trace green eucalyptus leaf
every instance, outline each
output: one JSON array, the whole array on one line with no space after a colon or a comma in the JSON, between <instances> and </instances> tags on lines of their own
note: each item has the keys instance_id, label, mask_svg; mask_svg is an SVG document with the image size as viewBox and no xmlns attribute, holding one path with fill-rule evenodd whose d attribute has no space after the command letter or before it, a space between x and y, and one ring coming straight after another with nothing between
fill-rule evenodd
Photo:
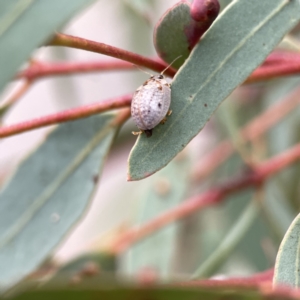
<instances>
[{"instance_id":1,"label":"green eucalyptus leaf","mask_svg":"<svg viewBox=\"0 0 300 300\"><path fill-rule=\"evenodd\" d=\"M4 289L17 282L40 265L79 219L84 212L95 189L99 173L111 144L118 129L111 123L114 118L115 114L105 114L63 124L51 133L43 144L22 163L12 178L4 188L0 196L0 288Z\"/></svg>"},{"instance_id":2,"label":"green eucalyptus leaf","mask_svg":"<svg viewBox=\"0 0 300 300\"><path fill-rule=\"evenodd\" d=\"M241 242L249 230L253 225L257 217L259 211L257 205L253 199L247 206L239 217L235 224L231 229L225 236L218 246L211 254L200 266L194 273L192 276L193 279L199 278L208 277L212 276L220 267L232 253L240 242Z\"/></svg>"},{"instance_id":3,"label":"green eucalyptus leaf","mask_svg":"<svg viewBox=\"0 0 300 300\"><path fill-rule=\"evenodd\" d=\"M288 1L284 0L235 0L227 7L207 32L199 44L194 49L185 63L176 75L172 84L172 101L171 108L173 112L166 124L157 126L153 131L152 137L147 139L145 135L140 135L129 157L129 163L128 180L139 180L151 175L169 163L199 132L204 126L220 103L239 85L248 77L255 68L259 65L281 40L285 33L289 31L300 20L300 5L299 0Z\"/></svg>"},{"instance_id":4,"label":"green eucalyptus leaf","mask_svg":"<svg viewBox=\"0 0 300 300\"><path fill-rule=\"evenodd\" d=\"M146 184L139 198L138 219L138 224L142 224L149 221L179 204L183 200L186 193L189 181L189 169L190 165L187 153L180 155L161 172L152 177ZM152 269L159 277L166 278L169 276L172 268L172 260L176 247L178 223L173 223L150 235L146 238L135 245L130 249L127 262L129 271L134 275L145 269Z\"/></svg>"},{"instance_id":5,"label":"green eucalyptus leaf","mask_svg":"<svg viewBox=\"0 0 300 300\"><path fill-rule=\"evenodd\" d=\"M288 285L296 288L300 288L300 242L300 213L294 220L290 226L283 239L278 252L275 265L275 269L273 283L275 285Z\"/></svg>"},{"instance_id":6,"label":"green eucalyptus leaf","mask_svg":"<svg viewBox=\"0 0 300 300\"><path fill-rule=\"evenodd\" d=\"M180 56L182 56L174 62L172 66L177 69L183 64L185 60L189 55L191 50L185 31L185 29L192 25L190 24L194 22L190 15L190 5L188 1L183 1L178 3L173 7L169 10L163 16L159 21L155 28L154 35L154 44L157 52L160 57L167 62L170 63L175 59Z\"/></svg>"},{"instance_id":7,"label":"green eucalyptus leaf","mask_svg":"<svg viewBox=\"0 0 300 300\"><path fill-rule=\"evenodd\" d=\"M0 91L4 86L13 76L22 63L30 56L34 49L44 44L47 40L55 31L60 29L75 13L94 1L92 0L39 0L16 0L12 1L0 0L0 64L1 68L0 77Z\"/></svg>"},{"instance_id":8,"label":"green eucalyptus leaf","mask_svg":"<svg viewBox=\"0 0 300 300\"><path fill-rule=\"evenodd\" d=\"M171 64L177 69L182 65L190 53L201 37L211 25L218 15L219 11L219 6L218 1L211 1L210 3L203 1L196 1L191 6L190 2L185 0L179 2L172 7L161 17L156 26L154 32L154 43L157 53L162 59ZM175 59L177 60L173 63L172 63Z\"/></svg>"}]
</instances>

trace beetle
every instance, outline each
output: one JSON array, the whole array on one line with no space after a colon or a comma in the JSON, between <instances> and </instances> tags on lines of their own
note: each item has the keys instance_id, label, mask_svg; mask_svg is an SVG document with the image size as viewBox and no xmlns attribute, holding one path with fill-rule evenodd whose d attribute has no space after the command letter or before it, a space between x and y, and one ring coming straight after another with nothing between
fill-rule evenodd
<instances>
[{"instance_id":1,"label":"beetle","mask_svg":"<svg viewBox=\"0 0 300 300\"><path fill-rule=\"evenodd\" d=\"M131 132L135 135L138 135L144 132L147 137L151 137L153 128L160 123L165 123L167 116L173 112L169 110L171 102L171 85L167 81L163 74L180 56L179 56L165 69L158 75L153 75L146 81L136 91L133 96L131 106L131 115L136 125L141 131L135 132Z\"/></svg>"}]
</instances>

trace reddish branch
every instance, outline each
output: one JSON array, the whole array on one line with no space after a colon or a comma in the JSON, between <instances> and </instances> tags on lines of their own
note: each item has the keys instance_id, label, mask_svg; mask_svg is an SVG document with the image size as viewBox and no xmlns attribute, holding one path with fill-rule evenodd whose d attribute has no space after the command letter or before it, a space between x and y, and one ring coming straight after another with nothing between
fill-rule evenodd
<instances>
[{"instance_id":1,"label":"reddish branch","mask_svg":"<svg viewBox=\"0 0 300 300\"><path fill-rule=\"evenodd\" d=\"M16 76L16 78L34 79L43 77L48 76L63 75L80 73L84 73L100 71L125 70L136 69L134 65L125 61L115 60L109 61L98 61L88 62L50 63L40 62L20 72Z\"/></svg>"},{"instance_id":2,"label":"reddish branch","mask_svg":"<svg viewBox=\"0 0 300 300\"><path fill-rule=\"evenodd\" d=\"M283 153L270 159L267 161L258 165L255 170L238 177L235 179L221 186L215 187L200 195L191 198L174 208L162 214L141 226L135 227L121 235L111 246L110 250L114 253L120 253L127 249L130 245L156 231L170 223L186 217L207 207L218 204L225 199L228 195L239 191L246 188L257 186L264 182L269 177L283 169L296 160L300 159L300 144L297 145Z\"/></svg>"},{"instance_id":3,"label":"reddish branch","mask_svg":"<svg viewBox=\"0 0 300 300\"><path fill-rule=\"evenodd\" d=\"M121 96L121 97L109 100L107 100L84 106L72 109L31 120L8 126L0 127L0 137L6 137L18 134L23 132L42 127L70 121L86 117L109 110L113 109L126 107L130 105L132 96L131 94L129 95Z\"/></svg>"},{"instance_id":4,"label":"reddish branch","mask_svg":"<svg viewBox=\"0 0 300 300\"><path fill-rule=\"evenodd\" d=\"M160 72L165 69L166 65L164 63L142 56L138 54L115 47L106 44L68 35L59 33L57 33L54 38L49 45L56 46L62 46L80 49L93 52L102 54L117 58L131 63L145 67L155 71ZM171 67L166 70L166 74L172 77L175 75L176 71Z\"/></svg>"},{"instance_id":5,"label":"reddish branch","mask_svg":"<svg viewBox=\"0 0 300 300\"><path fill-rule=\"evenodd\" d=\"M280 101L272 106L267 110L257 117L249 122L244 128L240 130L240 134L244 141L252 141L260 137L268 130L281 120L289 113L295 109L300 103L299 95L300 93L300 88L297 88L285 97ZM202 158L195 168L195 170L192 176L193 180L200 180L207 177L209 173L213 171L230 157L234 152L234 148L230 140L226 140L219 143L215 148Z\"/></svg>"},{"instance_id":6,"label":"reddish branch","mask_svg":"<svg viewBox=\"0 0 300 300\"><path fill-rule=\"evenodd\" d=\"M246 83L258 82L259 81L269 80L278 77L287 76L296 74L300 73L300 56L298 53L279 51L277 51L270 54L266 60L263 65L258 68L250 75L246 81Z\"/></svg>"},{"instance_id":7,"label":"reddish branch","mask_svg":"<svg viewBox=\"0 0 300 300\"><path fill-rule=\"evenodd\" d=\"M284 76L288 76L298 74L300 73L300 60L296 60L289 62L285 62L274 65L273 64L265 66L262 66L254 71L249 77L246 81L246 83L251 83L265 80L269 80L275 78Z\"/></svg>"},{"instance_id":8,"label":"reddish branch","mask_svg":"<svg viewBox=\"0 0 300 300\"><path fill-rule=\"evenodd\" d=\"M4 113L8 111L20 98L24 96L24 94L28 91L31 86L33 82L32 80L25 80L27 81L23 82L21 86L6 100L4 104L0 106L0 116Z\"/></svg>"},{"instance_id":9,"label":"reddish branch","mask_svg":"<svg viewBox=\"0 0 300 300\"><path fill-rule=\"evenodd\" d=\"M14 135L26 131L58 123L65 122L84 117L110 109L123 107L129 105L129 99L127 95L125 99L112 100L70 110L10 126L0 128L0 137L4 137ZM35 63L27 69L19 73L16 77L24 77L30 80L45 76L59 74L66 74L78 72L89 72L95 70L111 70L117 68L122 68L126 69L134 67L130 64L123 61L115 61L111 62L68 63L56 64ZM160 62L140 56L136 54L103 44L61 34L58 34L52 42L53 45L66 45L92 51L100 52L124 59L125 58L134 62L153 69L158 68L160 70L166 66ZM287 53L275 52L268 57L267 63L251 75L249 80L255 81L258 77L265 78L266 72L261 70L272 68L280 68L273 62L283 61L287 61L290 66L290 60L293 59L300 62L299 55L292 53ZM222 151L231 152L230 145L225 143ZM168 69L174 75L174 70Z\"/></svg>"},{"instance_id":10,"label":"reddish branch","mask_svg":"<svg viewBox=\"0 0 300 300\"><path fill-rule=\"evenodd\" d=\"M300 61L300 54L296 52L284 51L277 50L277 51L272 52L266 59L263 64L266 65L274 64L279 63L296 61Z\"/></svg>"},{"instance_id":11,"label":"reddish branch","mask_svg":"<svg viewBox=\"0 0 300 300\"><path fill-rule=\"evenodd\" d=\"M37 62L31 66L17 74L16 78L36 79L48 76L64 75L93 72L101 71L124 70L133 70L137 68L130 62L118 60L112 60L110 61L102 61L55 63ZM264 64L254 71L247 80L246 83L248 83L270 79L276 77L296 74L300 72L300 55L295 53L277 51L269 55ZM151 61L151 63L155 63L159 64L159 67L149 67L150 62L145 63L141 60L139 65L161 72L160 71L167 66L158 58L151 59L149 58L142 58ZM175 71L171 70L170 76L174 75ZM133 53L130 55L138 55ZM111 46L105 45L108 47L113 47ZM119 49L119 51L125 51L120 49Z\"/></svg>"}]
</instances>

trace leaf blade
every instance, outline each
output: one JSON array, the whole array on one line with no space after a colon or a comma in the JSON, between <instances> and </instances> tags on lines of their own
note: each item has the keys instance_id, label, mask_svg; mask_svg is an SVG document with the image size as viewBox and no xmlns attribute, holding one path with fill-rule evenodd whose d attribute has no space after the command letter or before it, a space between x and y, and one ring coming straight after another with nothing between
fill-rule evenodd
<instances>
[{"instance_id":1,"label":"leaf blade","mask_svg":"<svg viewBox=\"0 0 300 300\"><path fill-rule=\"evenodd\" d=\"M172 84L172 101L171 108L173 112L164 127L159 126L154 129L152 138L148 139L141 135L131 152L129 157L128 180L139 180L151 175L162 168L198 134L220 103L240 84L244 81L247 77L264 59L278 43L285 33L294 26L299 18L300 6L299 1L290 2L283 0L270 0L262 2L258 0L251 1L243 0L236 0L226 9L212 26L201 41L194 49L189 58L176 75ZM272 33L272 28L279 27L276 33ZM257 13L248 13L253 11Z\"/></svg>"},{"instance_id":2,"label":"leaf blade","mask_svg":"<svg viewBox=\"0 0 300 300\"><path fill-rule=\"evenodd\" d=\"M59 1L35 0L20 0L16 1L0 1L0 63L1 69L6 71L0 73L0 91L4 86L13 76L22 63L28 58L35 48L46 42L48 37L56 30L60 28L79 10L90 4L94 0L76 0L72 1L64 0Z\"/></svg>"},{"instance_id":3,"label":"leaf blade","mask_svg":"<svg viewBox=\"0 0 300 300\"><path fill-rule=\"evenodd\" d=\"M94 177L98 175L118 128L111 125L112 120L114 120L114 114L106 114L63 124L51 133L45 143L40 146L32 155L25 160L11 180L6 186L0 195L0 264L2 270L0 276L0 287L5 288L17 282L24 276L36 268L49 254L84 212L96 186Z\"/></svg>"},{"instance_id":4,"label":"leaf blade","mask_svg":"<svg viewBox=\"0 0 300 300\"><path fill-rule=\"evenodd\" d=\"M139 197L138 218L138 225L148 222L157 216L167 211L182 202L187 191L189 180L190 161L187 152L180 155L159 174L157 174L150 179ZM141 270L153 269L158 277L165 279L171 276L172 265L176 247L179 223L171 224L148 236L130 248L127 263L130 274L134 275L138 274Z\"/></svg>"},{"instance_id":5,"label":"leaf blade","mask_svg":"<svg viewBox=\"0 0 300 300\"><path fill-rule=\"evenodd\" d=\"M276 260L275 267L273 283L275 285L288 285L295 288L300 288L300 263L299 259L300 255L300 215L299 213L290 226L285 235L279 248Z\"/></svg>"}]
</instances>

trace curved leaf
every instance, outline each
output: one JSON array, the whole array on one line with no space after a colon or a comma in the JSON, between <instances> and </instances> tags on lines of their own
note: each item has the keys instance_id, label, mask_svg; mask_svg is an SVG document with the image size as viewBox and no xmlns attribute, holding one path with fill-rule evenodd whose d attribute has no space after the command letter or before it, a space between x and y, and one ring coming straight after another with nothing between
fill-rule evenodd
<instances>
[{"instance_id":1,"label":"curved leaf","mask_svg":"<svg viewBox=\"0 0 300 300\"><path fill-rule=\"evenodd\" d=\"M41 46L49 37L54 32L59 29L79 10L93 2L93 0L51 0L17 0L13 1L0 1L0 64L1 68L0 77L0 91L4 86L9 81L23 62L28 58L35 48Z\"/></svg>"},{"instance_id":2,"label":"curved leaf","mask_svg":"<svg viewBox=\"0 0 300 300\"><path fill-rule=\"evenodd\" d=\"M194 23L190 15L190 3L186 1L183 1L178 3L165 13L156 25L153 38L156 51L161 58L167 62L170 63L175 59L181 55L181 57L175 61L172 65L176 70L183 64L185 60L189 55L191 50L188 41L187 37L184 31L186 27L191 26L191 23Z\"/></svg>"},{"instance_id":3,"label":"curved leaf","mask_svg":"<svg viewBox=\"0 0 300 300\"><path fill-rule=\"evenodd\" d=\"M203 127L218 106L238 85L242 83L273 49L287 32L300 20L300 5L299 0L292 1L282 0L236 0L231 3L207 32L199 44L195 47L190 56L176 75L172 84L172 101L171 108L173 112L166 124L157 126L153 131L153 136L147 139L144 135L140 135L129 157L129 163L128 180L138 180L151 175L163 167L195 137Z\"/></svg>"},{"instance_id":4,"label":"curved leaf","mask_svg":"<svg viewBox=\"0 0 300 300\"><path fill-rule=\"evenodd\" d=\"M172 64L177 70L181 66L189 55L191 51L201 37L211 25L218 15L219 11L219 4L217 0L210 1L212 0L195 0L192 5L186 0L177 3L166 12L158 22L154 31L154 45L159 56L168 63L172 63L176 58L181 57Z\"/></svg>"},{"instance_id":5,"label":"curved leaf","mask_svg":"<svg viewBox=\"0 0 300 300\"><path fill-rule=\"evenodd\" d=\"M114 119L114 114L106 114L63 124L51 133L43 144L30 156L24 161L0 195L0 287L3 289L15 283L32 271L44 261L53 249L82 215L86 208L95 188L99 172L118 128L114 127L111 123Z\"/></svg>"},{"instance_id":6,"label":"curved leaf","mask_svg":"<svg viewBox=\"0 0 300 300\"><path fill-rule=\"evenodd\" d=\"M294 220L287 231L281 244L277 256L275 266L273 285L288 285L296 288L300 288L300 224L300 213Z\"/></svg>"}]
</instances>

